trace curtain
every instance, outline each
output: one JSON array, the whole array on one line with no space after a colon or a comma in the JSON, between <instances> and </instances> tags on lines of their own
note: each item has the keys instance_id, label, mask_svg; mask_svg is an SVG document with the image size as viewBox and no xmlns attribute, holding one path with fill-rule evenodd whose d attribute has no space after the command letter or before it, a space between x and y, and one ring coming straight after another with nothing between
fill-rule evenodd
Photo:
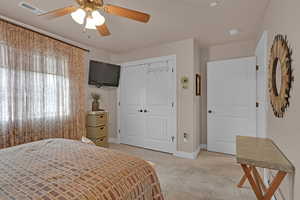
<instances>
[{"instance_id":1,"label":"curtain","mask_svg":"<svg viewBox=\"0 0 300 200\"><path fill-rule=\"evenodd\" d=\"M48 138L57 138L80 139L85 134L85 51L80 49L40 34L9 23L4 21L0 20L0 148L7 147Z\"/></svg>"}]
</instances>

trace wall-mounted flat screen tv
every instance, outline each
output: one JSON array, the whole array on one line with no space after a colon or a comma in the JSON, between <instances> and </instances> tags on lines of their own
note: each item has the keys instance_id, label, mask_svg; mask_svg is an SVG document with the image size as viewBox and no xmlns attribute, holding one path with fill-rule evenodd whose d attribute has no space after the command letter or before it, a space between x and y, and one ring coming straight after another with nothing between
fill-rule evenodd
<instances>
[{"instance_id":1,"label":"wall-mounted flat screen tv","mask_svg":"<svg viewBox=\"0 0 300 200\"><path fill-rule=\"evenodd\" d=\"M107 86L113 87L117 87L119 86L120 74L120 70L121 66L117 65L110 64L96 61L91 60L90 62L89 69L89 85L94 85L98 87Z\"/></svg>"}]
</instances>

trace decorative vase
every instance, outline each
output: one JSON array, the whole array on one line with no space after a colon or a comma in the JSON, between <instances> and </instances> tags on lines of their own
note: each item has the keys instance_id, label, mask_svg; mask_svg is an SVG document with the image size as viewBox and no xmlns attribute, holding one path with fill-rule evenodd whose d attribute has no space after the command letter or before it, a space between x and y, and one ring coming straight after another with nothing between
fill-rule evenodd
<instances>
[{"instance_id":1,"label":"decorative vase","mask_svg":"<svg viewBox=\"0 0 300 200\"><path fill-rule=\"evenodd\" d=\"M92 93L91 96L93 98L92 107L92 111L100 111L100 107L99 109L100 105L99 102L100 98L100 95L95 93Z\"/></svg>"},{"instance_id":2,"label":"decorative vase","mask_svg":"<svg viewBox=\"0 0 300 200\"><path fill-rule=\"evenodd\" d=\"M98 101L99 100L94 99L92 103L92 111L99 111L99 107L100 105Z\"/></svg>"}]
</instances>

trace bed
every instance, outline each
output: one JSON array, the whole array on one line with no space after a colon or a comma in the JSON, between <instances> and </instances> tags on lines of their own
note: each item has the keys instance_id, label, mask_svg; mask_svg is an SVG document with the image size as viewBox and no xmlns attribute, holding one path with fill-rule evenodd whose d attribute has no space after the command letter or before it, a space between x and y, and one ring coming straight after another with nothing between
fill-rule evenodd
<instances>
[{"instance_id":1,"label":"bed","mask_svg":"<svg viewBox=\"0 0 300 200\"><path fill-rule=\"evenodd\" d=\"M159 181L155 171L149 163L141 159L118 152L83 143L79 141L63 139L49 139L0 150L0 199L5 200L103 200L163 200L163 196L161 190Z\"/></svg>"}]
</instances>

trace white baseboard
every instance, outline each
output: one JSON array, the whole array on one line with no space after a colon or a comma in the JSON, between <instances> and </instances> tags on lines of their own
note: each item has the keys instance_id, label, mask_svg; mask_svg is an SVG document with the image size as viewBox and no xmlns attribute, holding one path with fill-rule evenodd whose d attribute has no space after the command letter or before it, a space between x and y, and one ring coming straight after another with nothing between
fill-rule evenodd
<instances>
[{"instance_id":1,"label":"white baseboard","mask_svg":"<svg viewBox=\"0 0 300 200\"><path fill-rule=\"evenodd\" d=\"M108 138L108 141L109 143L120 144L120 142L119 138L110 138L112 137Z\"/></svg>"},{"instance_id":2,"label":"white baseboard","mask_svg":"<svg viewBox=\"0 0 300 200\"><path fill-rule=\"evenodd\" d=\"M197 158L201 150L201 145L199 146L198 147L194 153L193 151L193 155L194 159L198 159Z\"/></svg>"},{"instance_id":3,"label":"white baseboard","mask_svg":"<svg viewBox=\"0 0 300 200\"><path fill-rule=\"evenodd\" d=\"M190 159L195 159L193 160L197 159L199 152L200 154L201 146L199 146L196 151L191 153L179 151L175 152L174 155L178 157Z\"/></svg>"},{"instance_id":4,"label":"white baseboard","mask_svg":"<svg viewBox=\"0 0 300 200\"><path fill-rule=\"evenodd\" d=\"M195 159L193 155L193 153L183 152L181 151L177 151L173 154L176 156L182 158Z\"/></svg>"}]
</instances>

